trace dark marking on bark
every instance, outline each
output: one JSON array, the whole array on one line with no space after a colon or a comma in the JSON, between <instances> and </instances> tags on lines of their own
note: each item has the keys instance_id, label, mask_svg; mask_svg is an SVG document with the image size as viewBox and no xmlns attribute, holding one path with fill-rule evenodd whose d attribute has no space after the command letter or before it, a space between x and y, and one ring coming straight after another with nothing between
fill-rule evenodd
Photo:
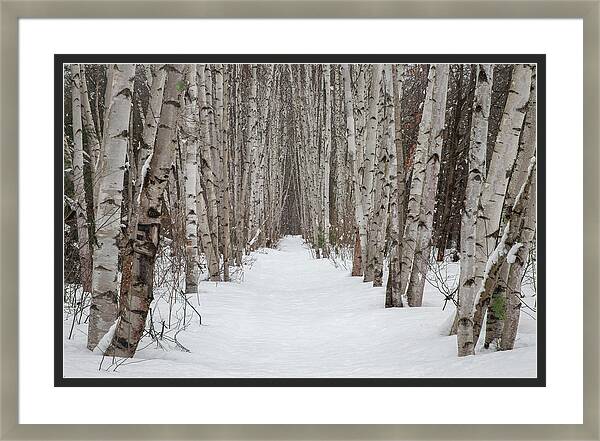
<instances>
[{"instance_id":1,"label":"dark marking on bark","mask_svg":"<svg viewBox=\"0 0 600 441\"><path fill-rule=\"evenodd\" d=\"M483 69L480 64L478 72L478 79L477 77L478 82L488 82L488 78L486 73L484 69Z\"/></svg>"},{"instance_id":2,"label":"dark marking on bark","mask_svg":"<svg viewBox=\"0 0 600 441\"><path fill-rule=\"evenodd\" d=\"M129 349L130 347L129 341L125 338L121 337L115 337L114 339L114 343L119 347L125 349Z\"/></svg>"},{"instance_id":3,"label":"dark marking on bark","mask_svg":"<svg viewBox=\"0 0 600 441\"><path fill-rule=\"evenodd\" d=\"M156 208L152 207L150 207L147 212L148 217L153 218L158 218L160 217L160 213Z\"/></svg>"},{"instance_id":4,"label":"dark marking on bark","mask_svg":"<svg viewBox=\"0 0 600 441\"><path fill-rule=\"evenodd\" d=\"M131 99L132 97L132 93L130 89L128 88L124 88L115 95L115 97L122 95L126 97L127 99Z\"/></svg>"}]
</instances>

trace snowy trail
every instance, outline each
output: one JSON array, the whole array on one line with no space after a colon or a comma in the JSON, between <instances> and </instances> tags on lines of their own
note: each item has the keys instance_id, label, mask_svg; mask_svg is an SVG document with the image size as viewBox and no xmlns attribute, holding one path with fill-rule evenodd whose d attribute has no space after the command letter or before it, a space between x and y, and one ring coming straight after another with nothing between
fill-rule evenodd
<instances>
[{"instance_id":1,"label":"snowy trail","mask_svg":"<svg viewBox=\"0 0 600 441\"><path fill-rule=\"evenodd\" d=\"M484 353L462 359L456 357L455 337L441 336L439 330L450 311L441 311L442 296L428 284L425 295L425 307L384 309L384 289L371 287L359 278L349 276L349 271L337 268L327 259L313 259L299 236L288 236L283 239L277 249L255 253L256 261L246 272L242 283L201 282L199 295L189 299L201 313L203 326L196 323L178 335L178 340L192 352L164 351L151 346L138 352L134 363L128 362L113 373L98 369L100 357L85 350L84 326L74 340L65 340L65 376L176 377L514 377L536 376L535 321L524 319L515 350L506 352Z\"/></svg>"}]
</instances>

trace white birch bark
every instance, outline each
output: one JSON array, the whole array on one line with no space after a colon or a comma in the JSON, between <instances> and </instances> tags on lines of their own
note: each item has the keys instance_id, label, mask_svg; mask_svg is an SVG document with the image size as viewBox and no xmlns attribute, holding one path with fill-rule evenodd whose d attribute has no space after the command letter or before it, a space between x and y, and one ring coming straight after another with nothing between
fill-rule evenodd
<instances>
[{"instance_id":1,"label":"white birch bark","mask_svg":"<svg viewBox=\"0 0 600 441\"><path fill-rule=\"evenodd\" d=\"M469 170L465 195L465 204L462 217L461 234L462 243L461 248L458 306L457 312L458 316L457 334L458 356L474 355L472 312L475 296L480 282L482 273L481 269L476 267L476 242L477 224L479 220L478 211L478 200L486 173L486 158L488 127L493 79L493 66L489 64L478 64L477 69L476 86L474 98L469 151Z\"/></svg>"},{"instance_id":2,"label":"white birch bark","mask_svg":"<svg viewBox=\"0 0 600 441\"><path fill-rule=\"evenodd\" d=\"M361 258L357 260L355 256L352 272L352 276L362 276L364 271L362 266L366 259L367 232L366 225L366 220L364 214L364 200L361 195L360 182L359 164L357 156L356 135L354 110L352 92L350 66L347 64L342 64L342 72L344 84L344 98L346 118L347 141L352 181L352 185L354 197L354 205L355 209L354 214L358 232L358 236L359 250L354 249L356 254L357 250Z\"/></svg>"},{"instance_id":3,"label":"white birch bark","mask_svg":"<svg viewBox=\"0 0 600 441\"><path fill-rule=\"evenodd\" d=\"M253 64L251 67L251 76L249 100L248 131L246 147L248 176L250 181L249 186L250 205L249 207L247 243L245 247L249 245L252 240L257 234L259 228L258 209L258 171L258 119L257 96L257 65Z\"/></svg>"},{"instance_id":4,"label":"white birch bark","mask_svg":"<svg viewBox=\"0 0 600 441\"><path fill-rule=\"evenodd\" d=\"M230 155L233 161L232 168L232 186L231 190L232 214L233 225L232 232L233 257L236 265L240 266L242 260L243 244L245 244L244 234L243 207L242 201L246 185L243 179L244 174L243 151L242 141L237 141L242 139L242 133L241 112L236 112L235 109L242 108L241 87L240 80L242 71L241 67L233 65L231 77L234 79L234 85L232 93L232 109L231 116L234 122L231 126L233 139L231 145L231 150Z\"/></svg>"},{"instance_id":5,"label":"white birch bark","mask_svg":"<svg viewBox=\"0 0 600 441\"><path fill-rule=\"evenodd\" d=\"M493 152L491 158L486 180L482 188L481 199L482 211L480 215L484 222L477 222L482 234L479 237L485 237L484 246L478 254L477 258L484 261L494 248L498 238L503 203L512 169L516 159L518 144L530 91L532 70L532 66L521 64L514 65L510 88Z\"/></svg>"},{"instance_id":6,"label":"white birch bark","mask_svg":"<svg viewBox=\"0 0 600 441\"><path fill-rule=\"evenodd\" d=\"M269 131L276 117L272 112L273 104L272 102L275 77L275 64L270 64L264 66L261 70L266 76L264 81L265 87L261 88L261 93L258 93L258 87L260 83L258 80L258 74L259 70L257 66L257 91L256 102L257 110L256 115L257 119L255 133L256 151L253 160L255 164L255 172L252 176L252 204L255 211L255 217L254 221L257 226L255 234L256 238L253 244L253 248L263 247L268 233L267 218L267 205L266 200L268 196L268 189L266 186L266 182L269 165L268 161L270 145L269 144L270 140Z\"/></svg>"},{"instance_id":7,"label":"white birch bark","mask_svg":"<svg viewBox=\"0 0 600 441\"><path fill-rule=\"evenodd\" d=\"M502 322L499 346L500 350L508 350L513 349L518 328L521 308L521 284L526 266L536 233L536 222L537 196L534 189L531 193L529 204L529 212L524 222L521 246L514 255L514 259L509 268L506 280L506 307L505 316ZM527 108L520 143L517 164L511 176L505 202L506 219L510 218L511 213L507 208L512 206L518 191L527 179L529 158L536 156L537 108L537 100L536 77L534 71L530 94L530 98Z\"/></svg>"},{"instance_id":8,"label":"white birch bark","mask_svg":"<svg viewBox=\"0 0 600 441\"><path fill-rule=\"evenodd\" d=\"M214 244L212 242L212 238L209 224L208 211L206 200L205 190L201 183L200 175L196 180L197 202L198 224L198 228L200 236L200 241L206 258L209 274L209 278L214 281L219 281L220 279L219 263ZM197 171L201 174L201 170Z\"/></svg>"},{"instance_id":9,"label":"white birch bark","mask_svg":"<svg viewBox=\"0 0 600 441\"><path fill-rule=\"evenodd\" d=\"M481 190L479 219L477 223L477 241L475 259L476 268L483 268L485 262L495 247L497 241L504 198L506 194L509 179L516 159L519 139L529 98L532 75L532 69L531 65L518 64L513 67L511 83L494 149L488 170L486 179ZM476 345L485 312L479 309L489 304L476 297L475 304L477 310L475 314L473 344Z\"/></svg>"},{"instance_id":10,"label":"white birch bark","mask_svg":"<svg viewBox=\"0 0 600 441\"><path fill-rule=\"evenodd\" d=\"M389 147L390 151L390 191L389 214L390 218L389 269L386 287L385 307L400 307L407 306L407 301L400 289L400 281L402 248L403 244L402 235L404 228L404 193L405 189L404 158L402 142L402 130L401 107L404 72L404 65L392 65L392 72L393 102L394 119L393 128L389 126L388 131L395 130L389 136L394 145Z\"/></svg>"},{"instance_id":11,"label":"white birch bark","mask_svg":"<svg viewBox=\"0 0 600 441\"><path fill-rule=\"evenodd\" d=\"M223 239L222 243L223 251L223 281L230 281L229 269L231 252L231 233L230 229L231 215L230 177L229 170L230 166L229 143L229 127L230 123L229 114L229 90L224 87L229 87L230 81L230 69L218 64L216 81L217 99L221 104L218 113L221 126L221 155L222 164L221 181L220 185L222 193L222 208L221 223L223 231Z\"/></svg>"},{"instance_id":12,"label":"white birch bark","mask_svg":"<svg viewBox=\"0 0 600 441\"><path fill-rule=\"evenodd\" d=\"M537 207L535 194L531 194L529 213L525 221L521 238L522 244L514 255L514 261L508 270L506 285L507 298L506 307L506 316L503 323L499 345L499 350L510 350L514 348L519 322L521 307L521 285L525 268L526 266L536 233L536 211Z\"/></svg>"},{"instance_id":13,"label":"white birch bark","mask_svg":"<svg viewBox=\"0 0 600 441\"><path fill-rule=\"evenodd\" d=\"M412 306L421 306L426 277L429 266L430 251L435 207L441 158L448 86L449 64L439 64L435 66L436 70L433 97L433 109L431 129L429 136L429 150L425 170L425 177L417 230L416 248L413 259L413 267L406 295Z\"/></svg>"},{"instance_id":14,"label":"white birch bark","mask_svg":"<svg viewBox=\"0 0 600 441\"><path fill-rule=\"evenodd\" d=\"M105 150L107 145L110 140L107 131L111 111L111 107L113 102L116 77L112 64L106 65L106 82L104 98L103 120L100 146L100 150L95 167L95 184L93 198L95 202L99 200L100 183L104 178L107 173L105 169ZM98 207L96 202L95 205L95 209L97 212ZM99 115L97 119L101 119Z\"/></svg>"},{"instance_id":15,"label":"white birch bark","mask_svg":"<svg viewBox=\"0 0 600 441\"><path fill-rule=\"evenodd\" d=\"M143 169L149 167L149 157L154 148L162 104L164 87L166 76L166 70L158 67L152 74L150 97L146 113L144 119L144 124L142 132L142 141L138 155L137 172L137 180L134 187L134 201L137 201L143 181Z\"/></svg>"},{"instance_id":16,"label":"white birch bark","mask_svg":"<svg viewBox=\"0 0 600 441\"><path fill-rule=\"evenodd\" d=\"M85 65L80 65L81 89L81 98L83 109L83 129L86 135L90 153L90 163L92 190L92 198L98 194L99 180L97 177L97 169L99 160L101 153L101 149L100 138L94 122L89 96L85 72ZM93 211L95 214L97 207L97 203L96 199L93 199Z\"/></svg>"},{"instance_id":17,"label":"white birch bark","mask_svg":"<svg viewBox=\"0 0 600 441\"><path fill-rule=\"evenodd\" d=\"M76 64L71 64L72 80L72 116L73 138L74 142L73 149L73 179L75 198L77 203L75 212L77 225L81 283L84 291L88 293L92 291L91 281L92 261L88 230L87 209L84 173L83 138L81 93L82 83L85 79L80 75L80 65Z\"/></svg>"},{"instance_id":18,"label":"white birch bark","mask_svg":"<svg viewBox=\"0 0 600 441\"><path fill-rule=\"evenodd\" d=\"M104 170L99 187L96 220L97 229L96 236L98 246L94 251L93 259L92 296L90 311L87 346L90 350L94 349L102 337L107 333L117 316L117 302L118 286L117 282L119 249L118 242L120 235L120 215L123 187L124 167L128 141L128 133L135 64L116 64L109 67L114 79L113 83L112 100L105 130L105 144L103 150L103 157Z\"/></svg>"},{"instance_id":19,"label":"white birch bark","mask_svg":"<svg viewBox=\"0 0 600 441\"><path fill-rule=\"evenodd\" d=\"M357 155L361 181L360 183L362 188L362 179L364 172L364 140L367 121L367 111L365 102L366 88L366 73L367 65L360 64L362 65L354 65L354 67L358 71L357 90L357 106L355 106L355 119L356 133Z\"/></svg>"},{"instance_id":20,"label":"white birch bark","mask_svg":"<svg viewBox=\"0 0 600 441\"><path fill-rule=\"evenodd\" d=\"M197 71L195 63L187 66L186 77L188 88L185 97L184 124L181 133L182 143L185 148L185 181L186 241L185 247L186 255L186 271L185 294L197 293L199 256L198 249L198 227L196 181L198 170L197 158L199 149L198 135L199 131L199 119L197 77Z\"/></svg>"},{"instance_id":21,"label":"white birch bark","mask_svg":"<svg viewBox=\"0 0 600 441\"><path fill-rule=\"evenodd\" d=\"M322 182L322 201L324 236L324 251L326 258L329 254L330 232L330 202L329 198L330 188L331 156L331 131L332 115L331 92L331 80L330 65L326 64L323 67L323 72L325 95L325 99L324 103L325 109L325 120L323 150L323 162L322 167L323 171Z\"/></svg>"},{"instance_id":22,"label":"white birch bark","mask_svg":"<svg viewBox=\"0 0 600 441\"><path fill-rule=\"evenodd\" d=\"M425 178L426 162L429 144L429 137L432 127L433 103L433 95L436 72L436 65L431 65L429 69L426 92L423 107L416 148L414 156L412 177L409 195L406 222L403 238L400 283L400 288L404 295L406 295L413 264L415 252L417 248L417 234L423 188ZM415 306L412 299L408 299L409 306Z\"/></svg>"},{"instance_id":23,"label":"white birch bark","mask_svg":"<svg viewBox=\"0 0 600 441\"><path fill-rule=\"evenodd\" d=\"M473 344L476 345L481 331L484 316L492 296L501 283L503 285L507 272L507 266L511 264L516 254L530 236L531 230L526 227L528 223L527 218L535 215L536 175L536 158L532 157L529 164L527 178L516 197L507 222L503 229L503 234L498 244L488 258L474 309Z\"/></svg>"},{"instance_id":24,"label":"white birch bark","mask_svg":"<svg viewBox=\"0 0 600 441\"><path fill-rule=\"evenodd\" d=\"M220 180L219 159L219 134L216 125L216 121L214 101L214 92L213 88L214 84L211 65L205 65L204 74L205 107L208 124L208 134L207 138L208 142L205 146L205 151L204 156L211 173L207 172L206 193L208 197L207 203L207 207L209 211L209 221L211 228L211 236L216 255L219 256L219 252L220 248L219 243L219 184Z\"/></svg>"},{"instance_id":25,"label":"white birch bark","mask_svg":"<svg viewBox=\"0 0 600 441\"><path fill-rule=\"evenodd\" d=\"M372 75L369 93L368 103L368 111L366 133L364 157L363 158L363 202L365 214L368 222L373 213L374 182L376 161L376 147L378 123L378 106L380 87L381 66L376 64L372 66ZM374 269L372 260L373 256L369 254L369 249L372 249L375 238L368 234L367 239L367 258L364 266L365 268L364 281L369 282L373 281L374 273Z\"/></svg>"},{"instance_id":26,"label":"white birch bark","mask_svg":"<svg viewBox=\"0 0 600 441\"><path fill-rule=\"evenodd\" d=\"M211 135L211 105L208 101L206 75L207 67L204 65L198 65L197 70L198 78L199 94L198 99L200 111L200 137L201 157L200 164L203 192L203 197L201 201L199 196L200 233L204 252L207 257L210 279L216 281L220 280L218 244L218 228L217 199L216 195L218 182L213 167L213 138ZM206 227L210 236L210 242L204 235ZM210 243L212 250L207 249ZM204 225L204 219L209 223ZM205 217L203 211L207 212Z\"/></svg>"},{"instance_id":27,"label":"white birch bark","mask_svg":"<svg viewBox=\"0 0 600 441\"><path fill-rule=\"evenodd\" d=\"M383 69L382 92L382 106L381 110L382 118L381 130L382 134L382 142L377 167L378 179L378 185L375 202L375 212L372 219L372 224L375 228L375 238L373 250L373 286L383 286L383 261L387 226L389 218L388 214L391 183L390 179L392 175L395 181L397 172L396 164L394 138L395 134L395 125L394 118L392 68L390 64L384 64Z\"/></svg>"}]
</instances>

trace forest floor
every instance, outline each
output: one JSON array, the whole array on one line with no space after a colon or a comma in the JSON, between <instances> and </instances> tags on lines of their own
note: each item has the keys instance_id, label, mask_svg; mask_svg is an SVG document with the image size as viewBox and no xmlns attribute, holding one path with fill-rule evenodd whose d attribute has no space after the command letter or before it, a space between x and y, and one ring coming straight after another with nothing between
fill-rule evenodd
<instances>
[{"instance_id":1,"label":"forest floor","mask_svg":"<svg viewBox=\"0 0 600 441\"><path fill-rule=\"evenodd\" d=\"M190 304L186 306L187 327L178 333L176 339L189 353L173 343L164 342L162 348L146 336L133 360L117 360L92 353L85 348L87 324L75 324L72 338L68 340L73 318L64 318L64 377L75 377L375 377L536 377L536 321L523 313L515 350L503 352L494 352L480 348L476 356L458 359L456 355L456 337L444 336L441 332L453 312L452 304L442 310L444 296L427 282L423 308L384 308L385 288L374 288L329 259L314 259L300 237L287 235L276 248L254 252L252 266L245 269L243 281L227 283L202 282L199 286L200 294L188 297ZM165 311L154 312L154 326L158 333ZM450 277L456 277L458 263L446 269ZM191 306L201 314L202 325Z\"/></svg>"}]
</instances>

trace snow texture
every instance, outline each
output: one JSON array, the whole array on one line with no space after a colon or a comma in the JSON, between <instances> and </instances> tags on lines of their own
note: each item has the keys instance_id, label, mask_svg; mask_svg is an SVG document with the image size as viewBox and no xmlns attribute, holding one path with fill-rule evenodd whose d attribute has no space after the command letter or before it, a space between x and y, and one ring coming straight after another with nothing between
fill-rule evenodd
<instances>
[{"instance_id":1,"label":"snow texture","mask_svg":"<svg viewBox=\"0 0 600 441\"><path fill-rule=\"evenodd\" d=\"M515 198L513 205L514 206L519 202L528 184L529 179L526 179ZM530 177L536 164L536 156L534 156L530 159L530 163L529 163L527 176Z\"/></svg>"},{"instance_id":2,"label":"snow texture","mask_svg":"<svg viewBox=\"0 0 600 441\"><path fill-rule=\"evenodd\" d=\"M516 242L511 248L508 253L507 257L507 261L509 264L513 264L516 260L518 250L524 245L522 243Z\"/></svg>"},{"instance_id":3,"label":"snow texture","mask_svg":"<svg viewBox=\"0 0 600 441\"><path fill-rule=\"evenodd\" d=\"M253 246L257 239L258 239L261 232L261 231L260 227L256 232L253 238L250 240L249 245L249 246Z\"/></svg>"},{"instance_id":4,"label":"snow texture","mask_svg":"<svg viewBox=\"0 0 600 441\"><path fill-rule=\"evenodd\" d=\"M150 167L150 163L153 156L153 150L152 150L144 163L142 167L140 180L141 178L140 188L139 192L137 196L137 202L139 205L141 196L146 175Z\"/></svg>"},{"instance_id":5,"label":"snow texture","mask_svg":"<svg viewBox=\"0 0 600 441\"><path fill-rule=\"evenodd\" d=\"M522 313L515 350L500 352L482 351L471 357L456 357L456 336L440 336L440 327L452 314L453 308L441 309L445 299L432 285L426 284L423 308L384 308L385 288L375 288L358 277L351 277L349 269L337 267L329 259L314 259L299 236L287 236L280 243L278 249L253 252L254 264L245 270L243 281L238 283L200 282L198 296L188 296L188 301L202 314L202 326L189 308L190 325L178 334L177 340L191 352L159 349L148 337L142 341L134 359L124 360L118 365L86 349L86 324L76 325L72 340L67 340L72 320L64 320L64 377L174 377L185 378L214 377L323 377L394 377L398 378L471 377L536 377L536 322ZM459 264L452 263L448 272L457 276ZM161 319L155 312L154 323L158 327ZM532 293L524 292L526 302Z\"/></svg>"},{"instance_id":6,"label":"snow texture","mask_svg":"<svg viewBox=\"0 0 600 441\"><path fill-rule=\"evenodd\" d=\"M93 352L96 354L104 354L110 345L115 333L120 320L118 317L117 319L111 326L105 335L101 339L96 347Z\"/></svg>"}]
</instances>

